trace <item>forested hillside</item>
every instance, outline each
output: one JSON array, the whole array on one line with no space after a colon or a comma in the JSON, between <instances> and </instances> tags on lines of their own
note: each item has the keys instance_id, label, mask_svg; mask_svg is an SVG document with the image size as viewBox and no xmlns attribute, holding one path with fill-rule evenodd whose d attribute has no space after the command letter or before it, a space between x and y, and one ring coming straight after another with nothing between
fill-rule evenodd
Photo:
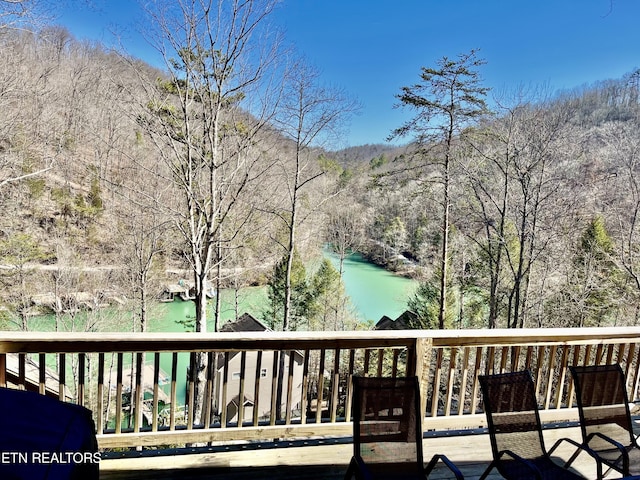
<instances>
[{"instance_id":1,"label":"forested hillside","mask_svg":"<svg viewBox=\"0 0 640 480\"><path fill-rule=\"evenodd\" d=\"M411 306L422 314L424 327L433 327L432 308L437 300L442 192L438 157L432 149L370 145L334 152L321 149L313 122L306 131L296 130L296 104L274 113L245 106L248 91L233 90L211 96L211 85L185 87L178 73L207 81L186 53L173 73L90 43L75 40L65 29L51 25L36 32L9 29L0 35L0 150L2 303L6 319L27 329L29 316L41 310L46 294L72 303L72 293L85 292L95 305L116 299L130 311L139 311L143 325L146 311L168 283L200 276L213 289L269 283L283 259L294 259L293 250L304 262L317 257L327 242L341 255L356 250L393 270L418 278L423 284ZM457 138L452 173L447 322L448 327L588 326L638 323L640 300L638 217L640 202L640 134L639 73L551 96L539 91L518 91L488 100L492 111L468 126ZM345 97L314 91L313 100L324 99L336 110L354 108ZM307 70L296 86L301 87L316 74ZM181 112L196 105L196 112L182 117ZM205 122L217 107L221 115ZM199 207L211 215L193 216ZM285 324L281 328L297 328L301 323Z\"/></svg>"}]
</instances>

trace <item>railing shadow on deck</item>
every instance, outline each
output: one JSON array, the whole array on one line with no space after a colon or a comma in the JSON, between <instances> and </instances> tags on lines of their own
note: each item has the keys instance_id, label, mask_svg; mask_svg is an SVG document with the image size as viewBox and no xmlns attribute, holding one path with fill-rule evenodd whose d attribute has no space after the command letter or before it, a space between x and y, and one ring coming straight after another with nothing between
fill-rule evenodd
<instances>
[{"instance_id":1,"label":"railing shadow on deck","mask_svg":"<svg viewBox=\"0 0 640 480\"><path fill-rule=\"evenodd\" d=\"M529 368L533 373L543 421L577 420L568 365L620 362L627 376L629 398L638 399L640 327L617 328L486 330L336 332L259 332L199 334L101 334L4 332L0 344L0 386L34 389L92 409L100 448L104 451L135 449L176 448L195 443L215 445L221 442L266 442L275 439L309 439L351 436L351 381L352 375L389 376L417 375L420 379L426 431L477 428L485 424L477 378L479 374Z\"/></svg>"}]
</instances>

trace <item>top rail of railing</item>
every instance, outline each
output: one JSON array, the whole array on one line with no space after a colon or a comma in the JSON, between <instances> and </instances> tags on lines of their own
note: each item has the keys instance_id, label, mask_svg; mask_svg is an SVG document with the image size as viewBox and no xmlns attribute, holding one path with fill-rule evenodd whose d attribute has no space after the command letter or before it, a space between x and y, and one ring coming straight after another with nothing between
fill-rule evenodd
<instances>
[{"instance_id":1,"label":"top rail of railing","mask_svg":"<svg viewBox=\"0 0 640 480\"><path fill-rule=\"evenodd\" d=\"M299 332L185 333L134 333L22 332L3 332L0 341L0 353L101 353L143 351L205 351L210 350L231 351L313 349L326 348L364 348L395 347L409 345L417 339L431 338L435 347L494 346L523 345L554 345L595 344L630 341L640 338L640 327L593 327L589 328L560 328L444 330L349 331Z\"/></svg>"}]
</instances>

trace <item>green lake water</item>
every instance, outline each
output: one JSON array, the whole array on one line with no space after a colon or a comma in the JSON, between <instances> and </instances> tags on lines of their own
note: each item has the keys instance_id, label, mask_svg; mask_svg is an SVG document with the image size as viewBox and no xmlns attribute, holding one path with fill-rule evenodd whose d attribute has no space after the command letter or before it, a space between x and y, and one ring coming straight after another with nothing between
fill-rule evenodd
<instances>
[{"instance_id":1,"label":"green lake water","mask_svg":"<svg viewBox=\"0 0 640 480\"><path fill-rule=\"evenodd\" d=\"M384 314L394 319L406 310L408 298L413 294L417 286L416 281L395 275L367 261L359 254L353 254L345 259L343 267L343 279L346 293L350 298L356 314L362 321L372 320L375 324ZM195 314L194 302L176 300L168 303L158 303L149 309L148 331L157 332L180 332L188 330L182 322L193 318ZM237 294L231 290L223 291L222 296L222 324L235 317L236 311L241 315L246 312L260 319L267 306L267 287L246 287ZM131 319L129 315L115 309L106 308L99 312L105 317L100 329L111 331L131 331ZM30 319L30 330L49 331L54 329L53 314ZM338 269L339 257L326 250L324 254ZM213 325L209 324L208 331L214 331ZM81 312L77 316L82 317L85 313ZM313 266L308 267L313 270Z\"/></svg>"},{"instance_id":2,"label":"green lake water","mask_svg":"<svg viewBox=\"0 0 640 480\"><path fill-rule=\"evenodd\" d=\"M362 321L371 320L375 323L384 315L395 318L406 310L408 298L414 293L417 286L417 281L395 275L367 261L359 254L353 254L344 260L343 279L346 293L350 298L356 313ZM170 303L162 304L159 311L150 322L149 330L163 332L184 331L184 327L176 321L194 317L195 311L193 302L176 300ZM238 313L242 314L246 312L260 319L267 305L266 287L249 287L241 290L238 296ZM235 317L235 300L233 291L224 291L222 299L222 323ZM339 260L337 256L325 250L325 255L338 268ZM213 325L209 325L208 330L213 332Z\"/></svg>"},{"instance_id":3,"label":"green lake water","mask_svg":"<svg viewBox=\"0 0 640 480\"><path fill-rule=\"evenodd\" d=\"M395 275L378 266L367 261L359 254L353 254L346 258L343 264L343 279L346 293L350 298L360 319L377 321L385 315L394 319L406 310L408 298L414 293L417 287L417 281ZM331 259L337 269L340 261L337 256L326 251L324 255Z\"/></svg>"}]
</instances>

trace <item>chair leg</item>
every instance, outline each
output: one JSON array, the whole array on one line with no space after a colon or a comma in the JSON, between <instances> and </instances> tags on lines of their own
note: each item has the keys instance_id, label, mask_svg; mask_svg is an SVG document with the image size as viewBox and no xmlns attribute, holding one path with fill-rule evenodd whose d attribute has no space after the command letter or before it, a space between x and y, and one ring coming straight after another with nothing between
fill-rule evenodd
<instances>
[{"instance_id":1,"label":"chair leg","mask_svg":"<svg viewBox=\"0 0 640 480\"><path fill-rule=\"evenodd\" d=\"M495 467L496 463L495 461L491 461L491 462L487 468L482 474L479 479L480 480L485 480L488 476L491 471Z\"/></svg>"},{"instance_id":2,"label":"chair leg","mask_svg":"<svg viewBox=\"0 0 640 480\"><path fill-rule=\"evenodd\" d=\"M351 480L356 472L357 471L357 467L355 458L352 457L347 470L344 477L344 480Z\"/></svg>"},{"instance_id":3,"label":"chair leg","mask_svg":"<svg viewBox=\"0 0 640 480\"><path fill-rule=\"evenodd\" d=\"M442 461L447 467L455 476L457 480L462 480L465 478L460 471L454 463L449 460L446 456L437 454L432 457L425 470L425 477L429 477L428 476L436 465L438 461Z\"/></svg>"}]
</instances>

